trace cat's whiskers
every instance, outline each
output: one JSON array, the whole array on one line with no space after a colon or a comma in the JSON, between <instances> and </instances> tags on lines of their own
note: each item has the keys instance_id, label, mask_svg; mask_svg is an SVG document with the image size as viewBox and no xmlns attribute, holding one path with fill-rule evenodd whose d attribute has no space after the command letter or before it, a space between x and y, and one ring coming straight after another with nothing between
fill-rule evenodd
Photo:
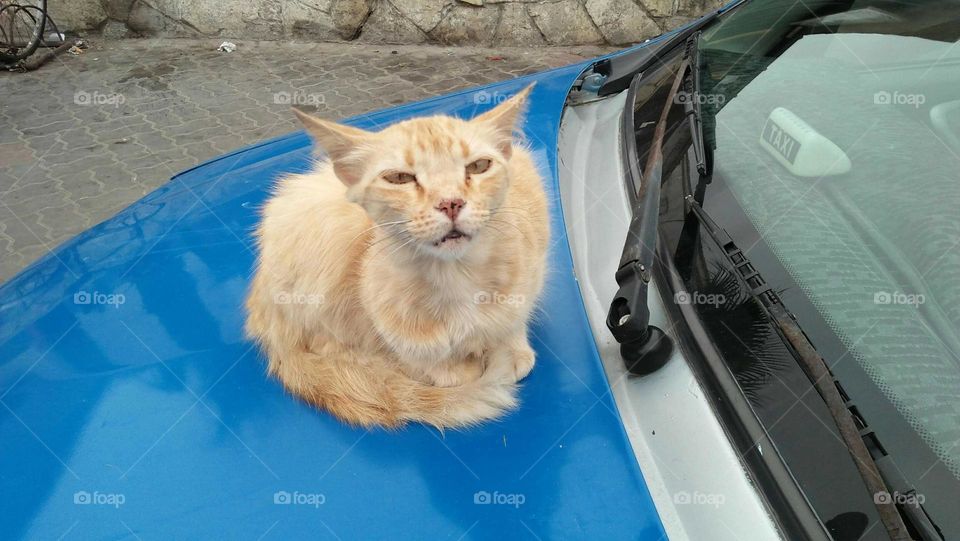
<instances>
[{"instance_id":1,"label":"cat's whiskers","mask_svg":"<svg viewBox=\"0 0 960 541\"><path fill-rule=\"evenodd\" d=\"M497 223L511 226L515 229L520 233L524 240L529 246L534 246L531 240L527 234L515 224L508 221L491 218L487 220L486 225L492 225L493 223ZM500 234L507 235L501 229L496 229L502 233Z\"/></svg>"},{"instance_id":2,"label":"cat's whiskers","mask_svg":"<svg viewBox=\"0 0 960 541\"><path fill-rule=\"evenodd\" d=\"M349 241L350 246L358 239L365 234L371 231L382 227L395 226L412 222L408 219L406 220L400 220L392 222L378 223L373 226L366 229L357 235Z\"/></svg>"},{"instance_id":3,"label":"cat's whiskers","mask_svg":"<svg viewBox=\"0 0 960 541\"><path fill-rule=\"evenodd\" d=\"M399 250L406 246L415 240L412 236L410 239L396 247L391 253L387 255L387 258L391 256Z\"/></svg>"},{"instance_id":4,"label":"cat's whiskers","mask_svg":"<svg viewBox=\"0 0 960 541\"><path fill-rule=\"evenodd\" d=\"M517 211L507 210L502 212L495 212L491 214L491 218L501 219L512 222L515 221L519 222L525 225L530 225L534 223L529 216Z\"/></svg>"},{"instance_id":5,"label":"cat's whiskers","mask_svg":"<svg viewBox=\"0 0 960 541\"><path fill-rule=\"evenodd\" d=\"M408 244L416 239L406 231L402 231L400 235L394 236L387 236L373 243L369 247L378 244L386 240L387 242L380 247L377 251L369 256L370 258L374 258L383 252L387 248L394 246L402 240L404 245ZM392 255L392 251L390 255Z\"/></svg>"},{"instance_id":6,"label":"cat's whiskers","mask_svg":"<svg viewBox=\"0 0 960 541\"><path fill-rule=\"evenodd\" d=\"M397 240L396 237L386 236L376 241L371 243L366 247L369 253L369 249L379 244L386 242L385 246L389 246L392 245L392 242Z\"/></svg>"},{"instance_id":7,"label":"cat's whiskers","mask_svg":"<svg viewBox=\"0 0 960 541\"><path fill-rule=\"evenodd\" d=\"M485 225L496 231L503 236L507 236L507 232L494 225L488 221ZM532 242L524 235L524 240L532 249L533 245ZM505 223L503 222L495 222L498 223ZM508 224L511 225L513 224Z\"/></svg>"},{"instance_id":8,"label":"cat's whiskers","mask_svg":"<svg viewBox=\"0 0 960 541\"><path fill-rule=\"evenodd\" d=\"M391 225L384 230L388 232L387 233L367 244L366 248L367 250L376 245L388 241L394 241L400 238L405 238L410 235L409 231L398 225ZM391 230L390 228L397 228Z\"/></svg>"},{"instance_id":9,"label":"cat's whiskers","mask_svg":"<svg viewBox=\"0 0 960 541\"><path fill-rule=\"evenodd\" d=\"M492 210L492 215L496 215L503 212L503 214L517 217L523 219L528 222L532 222L530 218L527 214L528 210L517 207L499 207L493 211Z\"/></svg>"},{"instance_id":10,"label":"cat's whiskers","mask_svg":"<svg viewBox=\"0 0 960 541\"><path fill-rule=\"evenodd\" d=\"M492 229L505 236L506 234L503 230L495 226L488 222L484 225Z\"/></svg>"}]
</instances>

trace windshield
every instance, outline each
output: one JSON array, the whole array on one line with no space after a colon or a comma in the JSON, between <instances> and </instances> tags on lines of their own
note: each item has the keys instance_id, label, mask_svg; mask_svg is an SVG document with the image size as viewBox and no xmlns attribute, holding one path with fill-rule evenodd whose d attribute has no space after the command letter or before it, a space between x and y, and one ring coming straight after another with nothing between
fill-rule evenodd
<instances>
[{"instance_id":1,"label":"windshield","mask_svg":"<svg viewBox=\"0 0 960 541\"><path fill-rule=\"evenodd\" d=\"M729 217L732 204L747 218L720 223L781 296L850 397L863 421L874 431L946 538L960 536L960 518L955 508L960 489L960 173L960 5L952 2L827 2L757 1L748 3L705 30L700 40L700 102L707 146L712 149L713 176L705 207L710 213Z\"/></svg>"}]
</instances>

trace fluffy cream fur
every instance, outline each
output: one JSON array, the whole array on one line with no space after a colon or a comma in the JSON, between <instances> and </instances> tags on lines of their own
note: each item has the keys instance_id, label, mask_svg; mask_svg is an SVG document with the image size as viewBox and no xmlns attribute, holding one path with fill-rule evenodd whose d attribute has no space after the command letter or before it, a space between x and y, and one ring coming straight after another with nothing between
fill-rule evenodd
<instances>
[{"instance_id":1,"label":"fluffy cream fur","mask_svg":"<svg viewBox=\"0 0 960 541\"><path fill-rule=\"evenodd\" d=\"M353 424L395 426L414 420L442 427L464 426L492 418L515 405L516 382L528 374L536 361L527 337L527 325L543 284L549 233L547 203L541 179L528 151L514 143L513 130L522 116L530 87L492 110L469 121L443 116L411 119L372 133L297 113L326 156L310 173L283 177L266 205L258 231L259 261L247 301L247 333L260 344L269 359L269 370L294 394Z\"/></svg>"}]
</instances>

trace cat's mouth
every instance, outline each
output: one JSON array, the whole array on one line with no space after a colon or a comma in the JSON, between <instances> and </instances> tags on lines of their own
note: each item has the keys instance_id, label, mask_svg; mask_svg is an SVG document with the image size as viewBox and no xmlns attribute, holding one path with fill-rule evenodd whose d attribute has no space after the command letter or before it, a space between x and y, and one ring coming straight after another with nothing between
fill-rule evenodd
<instances>
[{"instance_id":1,"label":"cat's mouth","mask_svg":"<svg viewBox=\"0 0 960 541\"><path fill-rule=\"evenodd\" d=\"M455 244L468 242L471 238L471 236L456 229L453 229L439 240L433 244L437 247L448 244Z\"/></svg>"}]
</instances>

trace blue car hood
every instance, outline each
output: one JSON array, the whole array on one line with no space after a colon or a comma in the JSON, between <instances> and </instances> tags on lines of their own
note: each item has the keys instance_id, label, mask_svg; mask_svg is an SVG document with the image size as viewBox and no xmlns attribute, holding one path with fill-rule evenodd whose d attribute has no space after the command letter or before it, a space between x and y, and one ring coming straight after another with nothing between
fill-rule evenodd
<instances>
[{"instance_id":1,"label":"blue car hood","mask_svg":"<svg viewBox=\"0 0 960 541\"><path fill-rule=\"evenodd\" d=\"M524 131L544 174L553 208L549 280L532 336L539 363L522 387L520 409L475 429L441 432L417 424L395 431L354 429L292 398L265 373L264 359L243 334L243 301L255 256L250 233L273 180L283 173L308 169L312 143L300 132L228 154L187 171L111 219L78 236L0 287L0 486L3 496L0 525L4 538L56 538L66 534L83 538L329 538L333 539L518 538L661 539L665 534L621 423L588 325L574 276L558 199L556 141L565 94L585 63L352 119L355 125L370 128L410 116L440 113L469 117L536 80Z\"/></svg>"}]
</instances>

